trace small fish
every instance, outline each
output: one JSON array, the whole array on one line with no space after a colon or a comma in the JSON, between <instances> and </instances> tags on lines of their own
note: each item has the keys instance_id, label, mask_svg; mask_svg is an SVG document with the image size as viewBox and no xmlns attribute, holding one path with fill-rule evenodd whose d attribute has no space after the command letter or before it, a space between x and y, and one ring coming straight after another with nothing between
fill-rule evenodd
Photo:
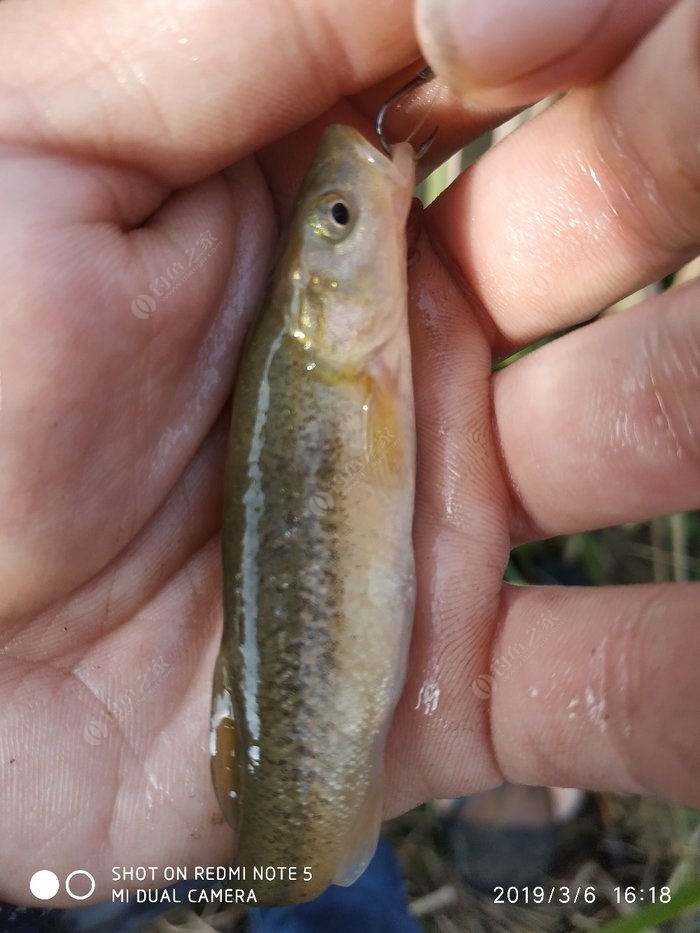
<instances>
[{"instance_id":1,"label":"small fish","mask_svg":"<svg viewBox=\"0 0 700 933\"><path fill-rule=\"evenodd\" d=\"M329 126L301 190L283 247L238 370L227 461L223 533L224 631L214 679L211 745L213 781L223 813L237 834L236 864L244 867L259 904L281 905L312 900L334 882L347 885L363 872L375 849L381 816L385 734L402 686L414 607L414 563L411 538L415 474L415 433L407 307L405 226L414 188L414 152L408 144L396 145L390 160L348 126ZM269 880L253 881L254 866L283 868Z\"/></svg>"}]
</instances>

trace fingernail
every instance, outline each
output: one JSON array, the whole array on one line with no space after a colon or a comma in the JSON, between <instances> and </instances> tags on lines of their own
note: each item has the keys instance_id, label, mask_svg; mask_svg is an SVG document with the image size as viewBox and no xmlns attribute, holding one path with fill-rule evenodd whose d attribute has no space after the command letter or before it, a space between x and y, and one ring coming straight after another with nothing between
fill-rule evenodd
<instances>
[{"instance_id":1,"label":"fingernail","mask_svg":"<svg viewBox=\"0 0 700 933\"><path fill-rule=\"evenodd\" d=\"M522 75L528 75L572 51L592 32L610 4L610 0L416 0L416 23L419 41L424 55L437 73L460 97L469 96L480 89L490 89L511 83Z\"/></svg>"}]
</instances>

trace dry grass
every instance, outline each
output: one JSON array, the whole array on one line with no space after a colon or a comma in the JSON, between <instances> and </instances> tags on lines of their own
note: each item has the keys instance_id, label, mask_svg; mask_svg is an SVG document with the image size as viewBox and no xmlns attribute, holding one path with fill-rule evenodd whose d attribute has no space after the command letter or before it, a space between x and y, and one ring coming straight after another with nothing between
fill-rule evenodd
<instances>
[{"instance_id":1,"label":"dry grass","mask_svg":"<svg viewBox=\"0 0 700 933\"><path fill-rule=\"evenodd\" d=\"M571 891L591 885L597 897L594 905L496 905L493 898L464 886L447 857L437 810L429 805L395 820L386 828L405 869L413 914L418 915L426 933L560 933L601 929L607 922L630 914L634 908L617 904L614 887L643 887L669 885L674 891L690 880L700 878L700 813L653 800L614 795L592 795L584 811L562 830L558 856L544 889L568 886ZM700 910L662 928L669 933L689 933L700 928Z\"/></svg>"}]
</instances>

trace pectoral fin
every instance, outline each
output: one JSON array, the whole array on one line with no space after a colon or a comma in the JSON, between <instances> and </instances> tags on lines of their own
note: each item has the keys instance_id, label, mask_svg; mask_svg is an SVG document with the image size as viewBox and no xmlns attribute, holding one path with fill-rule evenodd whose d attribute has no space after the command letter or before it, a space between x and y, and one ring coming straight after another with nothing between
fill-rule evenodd
<instances>
[{"instance_id":1,"label":"pectoral fin","mask_svg":"<svg viewBox=\"0 0 700 933\"><path fill-rule=\"evenodd\" d=\"M236 829L238 822L239 764L236 759L236 731L234 719L232 698L224 661L219 657L215 669L210 741L212 779L219 804L226 820L232 828Z\"/></svg>"},{"instance_id":2,"label":"pectoral fin","mask_svg":"<svg viewBox=\"0 0 700 933\"><path fill-rule=\"evenodd\" d=\"M367 467L372 480L384 484L389 484L397 479L401 474L401 440L398 433L396 386L387 370L381 370L378 374L366 377L367 392L363 418L364 448L367 459Z\"/></svg>"}]
</instances>

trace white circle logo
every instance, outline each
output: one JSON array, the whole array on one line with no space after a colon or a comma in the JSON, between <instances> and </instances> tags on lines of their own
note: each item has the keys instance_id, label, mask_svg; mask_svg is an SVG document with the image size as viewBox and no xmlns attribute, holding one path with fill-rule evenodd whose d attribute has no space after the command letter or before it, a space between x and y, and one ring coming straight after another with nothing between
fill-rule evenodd
<instances>
[{"instance_id":1,"label":"white circle logo","mask_svg":"<svg viewBox=\"0 0 700 933\"><path fill-rule=\"evenodd\" d=\"M334 507L334 499L328 492L317 492L309 498L309 507L312 513L319 517L325 516Z\"/></svg>"},{"instance_id":2,"label":"white circle logo","mask_svg":"<svg viewBox=\"0 0 700 933\"><path fill-rule=\"evenodd\" d=\"M472 682L472 689L475 695L480 699L485 700L491 697L494 692L495 692L497 685L495 678L489 675L481 674Z\"/></svg>"},{"instance_id":3,"label":"white circle logo","mask_svg":"<svg viewBox=\"0 0 700 933\"><path fill-rule=\"evenodd\" d=\"M132 314L136 317L143 320L147 319L156 309L156 301L151 295L142 294L133 299L131 306Z\"/></svg>"},{"instance_id":4,"label":"white circle logo","mask_svg":"<svg viewBox=\"0 0 700 933\"><path fill-rule=\"evenodd\" d=\"M551 284L549 279L544 275L540 273L537 273L532 277L531 282L532 290L535 295L542 297L551 291Z\"/></svg>"},{"instance_id":5,"label":"white circle logo","mask_svg":"<svg viewBox=\"0 0 700 933\"><path fill-rule=\"evenodd\" d=\"M52 898L57 894L60 885L59 880L56 874L49 870L39 870L32 875L29 882L30 893L36 898L40 900L48 900Z\"/></svg>"},{"instance_id":6,"label":"white circle logo","mask_svg":"<svg viewBox=\"0 0 700 933\"><path fill-rule=\"evenodd\" d=\"M90 897L93 893L96 886L96 882L94 876L86 870L79 869L71 872L66 879L65 885L66 891L71 898L81 901ZM71 889L70 884L71 880L77 876L85 876L89 881L90 885L87 893L81 894L74 893Z\"/></svg>"},{"instance_id":7,"label":"white circle logo","mask_svg":"<svg viewBox=\"0 0 700 933\"><path fill-rule=\"evenodd\" d=\"M108 729L105 723L100 720L94 720L87 723L83 732L83 736L86 742L93 745L99 745L104 741L108 733Z\"/></svg>"}]
</instances>

